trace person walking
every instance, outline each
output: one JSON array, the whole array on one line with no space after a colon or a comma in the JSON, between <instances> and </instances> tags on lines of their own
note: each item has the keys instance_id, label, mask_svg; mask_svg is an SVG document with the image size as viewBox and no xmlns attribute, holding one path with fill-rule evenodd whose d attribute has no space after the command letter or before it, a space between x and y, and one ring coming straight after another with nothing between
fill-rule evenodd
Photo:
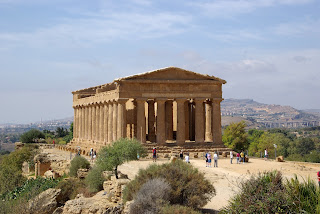
<instances>
[{"instance_id":1,"label":"person walking","mask_svg":"<svg viewBox=\"0 0 320 214\"><path fill-rule=\"evenodd\" d=\"M318 179L318 183L320 188L320 171L318 171L317 173Z\"/></svg>"},{"instance_id":2,"label":"person walking","mask_svg":"<svg viewBox=\"0 0 320 214\"><path fill-rule=\"evenodd\" d=\"M218 154L215 152L213 156L214 162L214 167L218 167Z\"/></svg>"},{"instance_id":3,"label":"person walking","mask_svg":"<svg viewBox=\"0 0 320 214\"><path fill-rule=\"evenodd\" d=\"M186 163L190 163L189 158L189 153L186 153L185 160Z\"/></svg>"},{"instance_id":4,"label":"person walking","mask_svg":"<svg viewBox=\"0 0 320 214\"><path fill-rule=\"evenodd\" d=\"M181 160L183 160L183 150L181 150L179 155Z\"/></svg>"},{"instance_id":5,"label":"person walking","mask_svg":"<svg viewBox=\"0 0 320 214\"><path fill-rule=\"evenodd\" d=\"M156 147L153 147L153 152L152 150L153 156L153 162L156 162L157 156L156 152L157 154Z\"/></svg>"},{"instance_id":6,"label":"person walking","mask_svg":"<svg viewBox=\"0 0 320 214\"><path fill-rule=\"evenodd\" d=\"M240 153L238 151L236 155L237 163L237 164L241 163L239 161L240 157Z\"/></svg>"},{"instance_id":7,"label":"person walking","mask_svg":"<svg viewBox=\"0 0 320 214\"><path fill-rule=\"evenodd\" d=\"M92 147L90 150L90 155L89 153L90 157L90 162L93 162L94 158L94 152Z\"/></svg>"},{"instance_id":8,"label":"person walking","mask_svg":"<svg viewBox=\"0 0 320 214\"><path fill-rule=\"evenodd\" d=\"M233 157L233 151L230 151L230 162L232 165Z\"/></svg>"}]
</instances>

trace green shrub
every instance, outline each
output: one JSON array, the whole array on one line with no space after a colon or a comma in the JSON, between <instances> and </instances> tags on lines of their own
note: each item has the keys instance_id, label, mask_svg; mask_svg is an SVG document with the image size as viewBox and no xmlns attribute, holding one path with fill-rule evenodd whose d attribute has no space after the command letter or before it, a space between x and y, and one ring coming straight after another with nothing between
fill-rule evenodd
<instances>
[{"instance_id":1,"label":"green shrub","mask_svg":"<svg viewBox=\"0 0 320 214\"><path fill-rule=\"evenodd\" d=\"M69 175L75 177L77 177L77 173L78 169L88 169L90 168L90 164L88 160L85 158L81 156L75 156L72 160L70 164L70 170Z\"/></svg>"},{"instance_id":2,"label":"green shrub","mask_svg":"<svg viewBox=\"0 0 320 214\"><path fill-rule=\"evenodd\" d=\"M169 200L171 204L180 204L186 206L195 208L199 208L205 205L215 194L215 190L211 182L204 178L204 174L199 172L191 165L179 160L173 163L172 162L159 165L154 164L149 166L147 169L140 169L137 176L126 187L124 191L124 201L129 201L133 199L136 195L140 189L142 185L151 179L158 178L163 178L170 184L171 188Z\"/></svg>"},{"instance_id":3,"label":"green shrub","mask_svg":"<svg viewBox=\"0 0 320 214\"><path fill-rule=\"evenodd\" d=\"M103 189L103 183L105 180L105 179L102 174L103 171L105 171L101 168L97 166L96 166L90 170L89 173L85 179L85 181L88 187L89 191L93 193L93 192L97 192Z\"/></svg>"},{"instance_id":4,"label":"green shrub","mask_svg":"<svg viewBox=\"0 0 320 214\"><path fill-rule=\"evenodd\" d=\"M59 144L62 145L66 145L67 143L67 142L63 140L64 141L59 141L58 145Z\"/></svg>"},{"instance_id":5,"label":"green shrub","mask_svg":"<svg viewBox=\"0 0 320 214\"><path fill-rule=\"evenodd\" d=\"M304 181L300 183L296 175L295 177L289 180L287 180L286 186L288 194L289 201L293 201L295 205L295 212L298 213L320 213L320 191L317 184L309 178L307 181Z\"/></svg>"},{"instance_id":6,"label":"green shrub","mask_svg":"<svg viewBox=\"0 0 320 214\"><path fill-rule=\"evenodd\" d=\"M61 180L56 187L56 189L61 189L61 192L58 197L57 200L59 204L63 204L67 201L75 198L79 193L83 193L86 188L86 185L84 181L76 178L72 178L65 180Z\"/></svg>"},{"instance_id":7,"label":"green shrub","mask_svg":"<svg viewBox=\"0 0 320 214\"><path fill-rule=\"evenodd\" d=\"M23 143L34 143L39 141L39 139L44 139L45 137L44 133L36 129L32 129L24 133L20 136L20 141Z\"/></svg>"},{"instance_id":8,"label":"green shrub","mask_svg":"<svg viewBox=\"0 0 320 214\"><path fill-rule=\"evenodd\" d=\"M22 170L21 170L23 162L26 161L28 162L32 160L37 151L35 147L29 146L24 146L24 147L11 153L8 155L3 156L3 157L0 164L0 195L11 191L17 187L23 185L26 179L22 175Z\"/></svg>"},{"instance_id":9,"label":"green shrub","mask_svg":"<svg viewBox=\"0 0 320 214\"><path fill-rule=\"evenodd\" d=\"M160 213L161 209L164 205L168 204L169 197L169 193L171 189L170 185L162 178L163 179L155 178L157 179L152 179L148 181L144 184L142 186L137 194L134 199L134 203L131 204L130 209L130 213L133 214L153 213L155 214Z\"/></svg>"},{"instance_id":10,"label":"green shrub","mask_svg":"<svg viewBox=\"0 0 320 214\"><path fill-rule=\"evenodd\" d=\"M286 158L286 159L290 161L299 161L303 162L304 160L303 156L299 154L292 154L290 155Z\"/></svg>"},{"instance_id":11,"label":"green shrub","mask_svg":"<svg viewBox=\"0 0 320 214\"><path fill-rule=\"evenodd\" d=\"M166 205L168 206L164 206L161 211L161 214L201 214L201 212L197 211L196 211L190 207L183 206L179 205Z\"/></svg>"}]
</instances>

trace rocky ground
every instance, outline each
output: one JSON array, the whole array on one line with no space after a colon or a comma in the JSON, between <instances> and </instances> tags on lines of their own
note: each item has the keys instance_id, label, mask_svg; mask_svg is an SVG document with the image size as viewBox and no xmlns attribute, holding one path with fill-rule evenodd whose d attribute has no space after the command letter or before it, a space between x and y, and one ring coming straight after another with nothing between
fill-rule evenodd
<instances>
[{"instance_id":1,"label":"rocky ground","mask_svg":"<svg viewBox=\"0 0 320 214\"><path fill-rule=\"evenodd\" d=\"M238 190L238 183L248 178L252 175L261 172L273 170L278 170L282 172L284 177L290 179L296 174L300 180L306 179L309 177L316 182L317 180L316 172L320 170L320 164L295 162L276 162L272 160L266 160L255 158L250 158L249 163L241 164L237 164L234 159L232 165L229 158L221 158L218 162L218 168L210 167L212 168L206 167L204 159L200 158L196 159L190 159L191 164L205 174L205 177L211 181L216 189L216 193L217 193L205 207L209 211L218 210L227 205L228 201ZM129 179L133 179L140 168L144 168L153 163L151 159L145 159L137 161L133 161L126 163L119 167L119 171L128 175ZM44 152L50 153L52 157L59 158L66 160L70 160L70 153L54 149L46 149ZM157 161L156 164L162 164L170 160L163 158Z\"/></svg>"}]
</instances>

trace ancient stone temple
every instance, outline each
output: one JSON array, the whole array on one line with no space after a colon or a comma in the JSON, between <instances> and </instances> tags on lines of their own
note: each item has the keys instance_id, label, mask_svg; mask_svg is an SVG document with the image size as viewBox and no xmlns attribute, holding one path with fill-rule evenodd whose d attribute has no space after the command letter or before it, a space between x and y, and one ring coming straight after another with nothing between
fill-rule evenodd
<instances>
[{"instance_id":1,"label":"ancient stone temple","mask_svg":"<svg viewBox=\"0 0 320 214\"><path fill-rule=\"evenodd\" d=\"M75 91L73 92L74 124L74 137L71 144L73 146L79 146L84 150L88 151L91 147L98 149L120 138L136 138L144 144L161 146L172 145L177 145L181 146L193 144L198 145L211 145L216 147L223 146L221 138L221 118L220 103L222 100L222 86L226 81L213 76L205 75L174 67L169 67L161 69L118 79L110 83Z\"/></svg>"}]
</instances>

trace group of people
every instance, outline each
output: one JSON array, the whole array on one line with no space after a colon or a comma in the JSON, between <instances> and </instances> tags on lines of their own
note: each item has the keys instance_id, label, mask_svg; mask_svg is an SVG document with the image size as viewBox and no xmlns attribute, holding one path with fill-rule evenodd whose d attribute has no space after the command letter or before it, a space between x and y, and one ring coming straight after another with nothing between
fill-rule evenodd
<instances>
[{"instance_id":1,"label":"group of people","mask_svg":"<svg viewBox=\"0 0 320 214\"><path fill-rule=\"evenodd\" d=\"M245 161L245 155L244 151L241 151L241 153L238 152L236 155L237 164L240 164L242 162L244 165ZM231 163L232 165L233 154L232 150L231 152L230 150L230 155Z\"/></svg>"},{"instance_id":2,"label":"group of people","mask_svg":"<svg viewBox=\"0 0 320 214\"><path fill-rule=\"evenodd\" d=\"M211 167L212 158L210 152L207 152L205 155L206 163L206 167ZM214 163L214 167L218 167L218 161L219 157L217 153L218 152L214 152L213 157Z\"/></svg>"}]
</instances>

